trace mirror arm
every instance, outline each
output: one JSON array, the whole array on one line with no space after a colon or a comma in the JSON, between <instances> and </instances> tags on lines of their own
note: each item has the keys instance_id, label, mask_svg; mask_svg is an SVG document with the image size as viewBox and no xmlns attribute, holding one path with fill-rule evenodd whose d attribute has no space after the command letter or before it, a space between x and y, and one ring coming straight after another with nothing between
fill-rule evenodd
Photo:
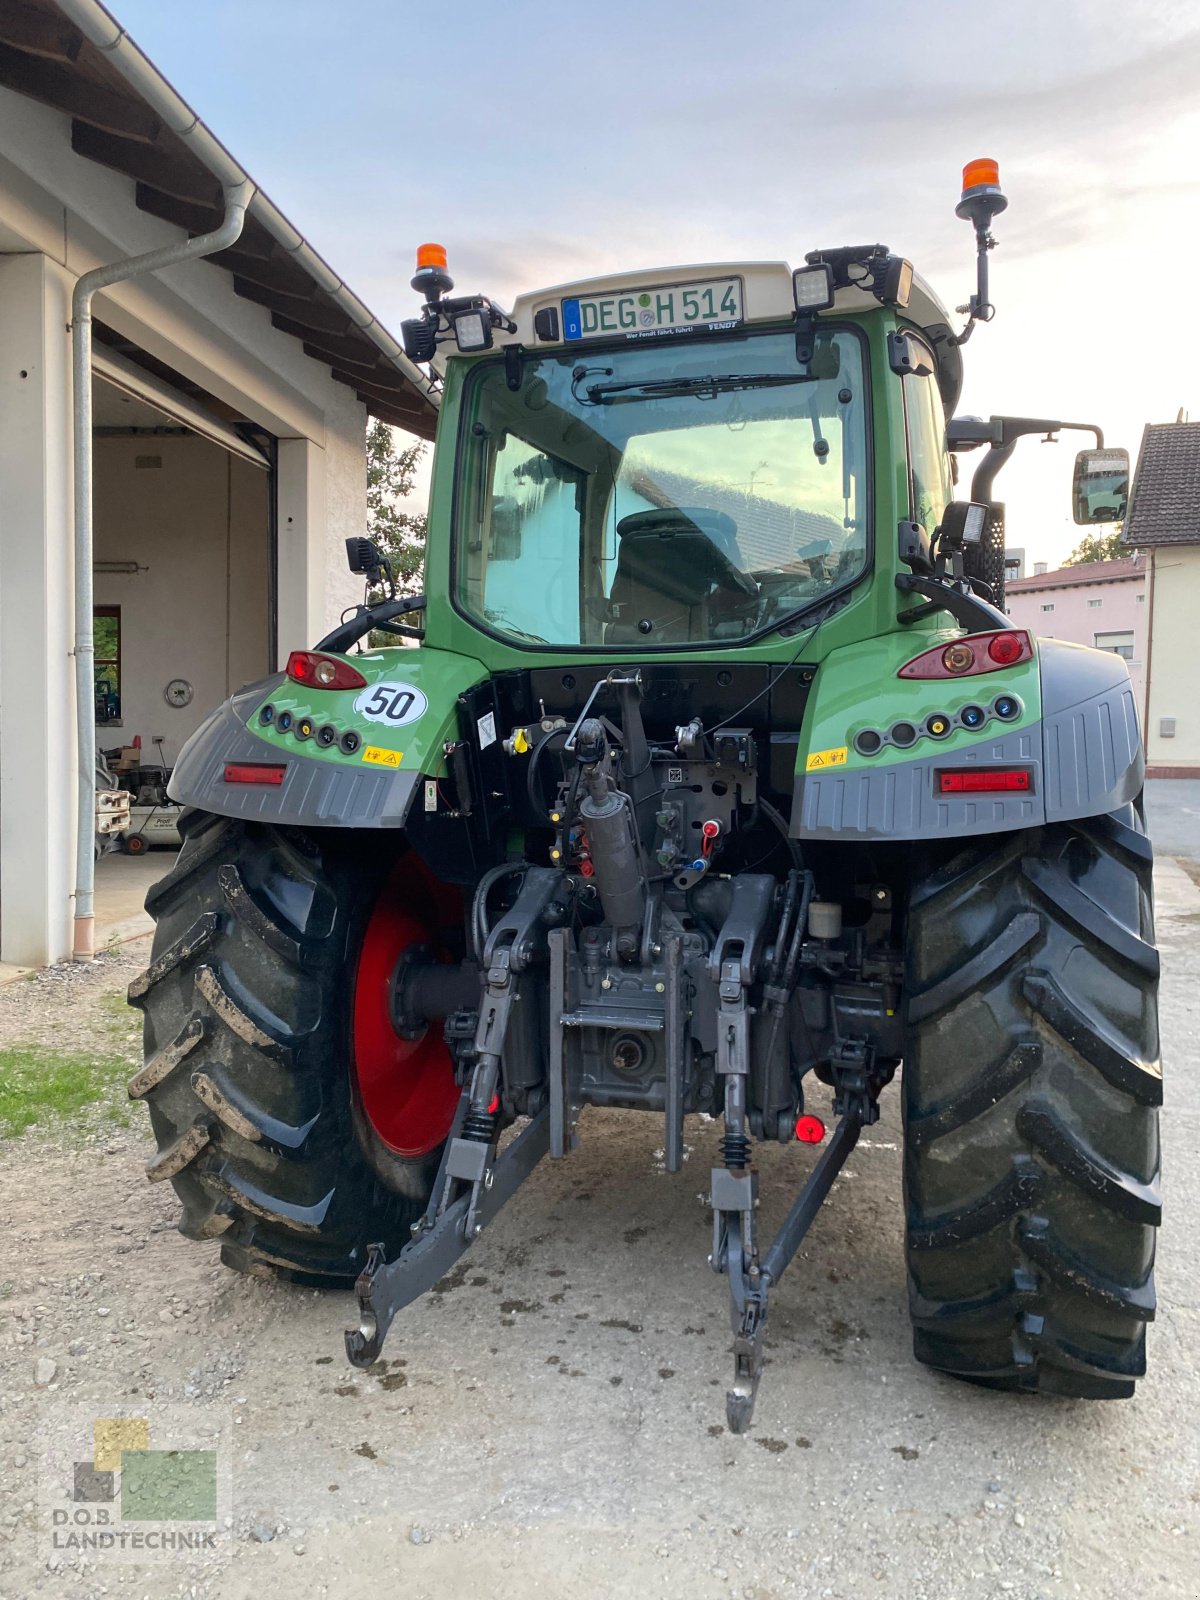
<instances>
[{"instance_id":1,"label":"mirror arm","mask_svg":"<svg viewBox=\"0 0 1200 1600\"><path fill-rule=\"evenodd\" d=\"M991 503L994 478L1012 454L1018 439L1039 433L1048 436L1063 431L1082 431L1094 434L1097 448L1104 448L1103 430L1097 424L1040 418L999 415L990 417L984 424L972 419L959 419L959 429L955 428L955 418L947 426L947 447L952 450L976 447L984 442L990 447L972 478L971 499Z\"/></svg>"},{"instance_id":2,"label":"mirror arm","mask_svg":"<svg viewBox=\"0 0 1200 1600\"><path fill-rule=\"evenodd\" d=\"M930 604L913 607L898 613L897 620L903 624L910 624L937 611L948 611L969 634L1010 628L1010 619L1001 611L967 589L943 578L901 572L895 576L895 587L902 593L913 593L924 596Z\"/></svg>"},{"instance_id":3,"label":"mirror arm","mask_svg":"<svg viewBox=\"0 0 1200 1600\"><path fill-rule=\"evenodd\" d=\"M974 472L971 483L970 499L973 501L991 504L993 500L993 483L996 475L1014 453L1018 441L1015 437L1007 444L990 448Z\"/></svg>"},{"instance_id":4,"label":"mirror arm","mask_svg":"<svg viewBox=\"0 0 1200 1600\"><path fill-rule=\"evenodd\" d=\"M314 648L320 651L342 653L373 629L392 622L394 618L410 613L425 610L427 597L422 593L384 602L374 606L364 606L357 608L354 615L319 641ZM408 630L407 625L400 624L385 630L392 633L405 628L405 636L423 637L423 630Z\"/></svg>"}]
</instances>

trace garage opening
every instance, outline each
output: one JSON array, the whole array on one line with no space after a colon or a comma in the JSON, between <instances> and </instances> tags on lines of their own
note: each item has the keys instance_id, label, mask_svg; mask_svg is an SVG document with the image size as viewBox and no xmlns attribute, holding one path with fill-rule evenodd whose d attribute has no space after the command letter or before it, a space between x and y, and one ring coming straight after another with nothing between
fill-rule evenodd
<instances>
[{"instance_id":1,"label":"garage opening","mask_svg":"<svg viewBox=\"0 0 1200 1600\"><path fill-rule=\"evenodd\" d=\"M178 848L178 810L167 800L166 783L184 742L210 712L240 686L268 674L274 666L273 441L220 412L220 403L131 359L131 350L98 343L94 380L94 505L95 703L97 750L108 773L97 781L129 793L130 826L98 835L97 935L126 908L127 889L119 858ZM154 879L171 866L162 856L146 866Z\"/></svg>"}]
</instances>

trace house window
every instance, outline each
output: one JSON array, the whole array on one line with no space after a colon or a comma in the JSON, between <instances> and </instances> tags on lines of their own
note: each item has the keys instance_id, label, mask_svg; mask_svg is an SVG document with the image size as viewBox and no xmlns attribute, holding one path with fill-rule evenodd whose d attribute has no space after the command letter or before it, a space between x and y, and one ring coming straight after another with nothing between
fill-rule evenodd
<instances>
[{"instance_id":1,"label":"house window","mask_svg":"<svg viewBox=\"0 0 1200 1600\"><path fill-rule=\"evenodd\" d=\"M103 606L94 608L94 682L95 716L97 724L119 723L121 719L121 635L120 608L115 606Z\"/></svg>"},{"instance_id":2,"label":"house window","mask_svg":"<svg viewBox=\"0 0 1200 1600\"><path fill-rule=\"evenodd\" d=\"M1049 613L1054 611L1055 607L1053 603L1046 603L1041 605L1040 610L1044 613Z\"/></svg>"},{"instance_id":3,"label":"house window","mask_svg":"<svg viewBox=\"0 0 1200 1600\"><path fill-rule=\"evenodd\" d=\"M1118 655L1129 661L1134 658L1134 636L1132 631L1126 632L1098 632L1094 634L1094 644L1096 648Z\"/></svg>"},{"instance_id":4,"label":"house window","mask_svg":"<svg viewBox=\"0 0 1200 1600\"><path fill-rule=\"evenodd\" d=\"M1093 599L1088 601L1088 607L1092 609L1099 608L1102 606L1102 599Z\"/></svg>"},{"instance_id":5,"label":"house window","mask_svg":"<svg viewBox=\"0 0 1200 1600\"><path fill-rule=\"evenodd\" d=\"M1140 604L1144 603L1145 599L1145 593L1141 593L1136 596L1136 602Z\"/></svg>"}]
</instances>

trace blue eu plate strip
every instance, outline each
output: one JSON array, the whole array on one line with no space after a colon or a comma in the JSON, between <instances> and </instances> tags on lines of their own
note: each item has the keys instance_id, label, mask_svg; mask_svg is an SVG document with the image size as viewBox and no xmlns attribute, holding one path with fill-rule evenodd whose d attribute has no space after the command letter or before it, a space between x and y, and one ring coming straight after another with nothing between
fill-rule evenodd
<instances>
[{"instance_id":1,"label":"blue eu plate strip","mask_svg":"<svg viewBox=\"0 0 1200 1600\"><path fill-rule=\"evenodd\" d=\"M567 299L562 302L563 334L564 340L579 340L582 336L580 304L579 299Z\"/></svg>"}]
</instances>

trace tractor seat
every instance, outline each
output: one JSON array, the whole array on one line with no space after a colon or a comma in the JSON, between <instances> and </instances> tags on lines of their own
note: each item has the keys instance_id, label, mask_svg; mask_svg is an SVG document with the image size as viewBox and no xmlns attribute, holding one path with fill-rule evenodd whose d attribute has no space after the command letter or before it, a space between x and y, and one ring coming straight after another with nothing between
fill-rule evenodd
<instances>
[{"instance_id":1,"label":"tractor seat","mask_svg":"<svg viewBox=\"0 0 1200 1600\"><path fill-rule=\"evenodd\" d=\"M709 637L708 600L731 566L741 571L742 560L735 521L725 513L702 508L667 507L632 513L617 522L618 560L609 598L605 640L610 643L678 643Z\"/></svg>"}]
</instances>

